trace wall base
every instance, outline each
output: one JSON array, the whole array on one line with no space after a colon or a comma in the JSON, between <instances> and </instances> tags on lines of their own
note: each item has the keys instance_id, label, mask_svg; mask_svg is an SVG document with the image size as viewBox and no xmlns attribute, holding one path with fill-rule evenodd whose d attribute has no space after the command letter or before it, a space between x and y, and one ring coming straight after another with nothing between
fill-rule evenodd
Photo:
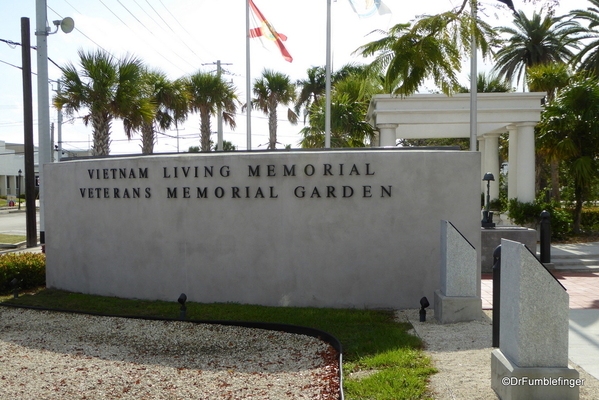
<instances>
[{"instance_id":1,"label":"wall base","mask_svg":"<svg viewBox=\"0 0 599 400\"><path fill-rule=\"evenodd\" d=\"M519 367L506 358L499 348L492 351L491 368L492 388L502 400L579 400L579 387L581 383L578 371L568 368L533 368L529 367L525 368Z\"/></svg>"},{"instance_id":2,"label":"wall base","mask_svg":"<svg viewBox=\"0 0 599 400\"><path fill-rule=\"evenodd\" d=\"M480 319L482 310L482 301L480 297L468 296L445 296L440 290L436 290L434 296L434 315L440 324L471 321Z\"/></svg>"}]
</instances>

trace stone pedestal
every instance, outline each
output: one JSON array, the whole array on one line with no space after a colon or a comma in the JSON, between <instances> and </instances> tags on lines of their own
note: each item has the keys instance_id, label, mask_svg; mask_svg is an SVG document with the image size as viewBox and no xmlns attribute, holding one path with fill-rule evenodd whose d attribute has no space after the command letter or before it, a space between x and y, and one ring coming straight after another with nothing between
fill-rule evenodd
<instances>
[{"instance_id":1,"label":"stone pedestal","mask_svg":"<svg viewBox=\"0 0 599 400\"><path fill-rule=\"evenodd\" d=\"M568 367L569 297L561 283L551 275L531 252L523 244L504 239L501 242L501 279L500 308L493 311L500 314L499 339L499 349L493 351L491 366L492 376L492 387L502 400L529 399L548 399L573 400L579 398L578 372Z\"/></svg>"},{"instance_id":2,"label":"stone pedestal","mask_svg":"<svg viewBox=\"0 0 599 400\"><path fill-rule=\"evenodd\" d=\"M482 303L479 293L478 283L480 274L477 267L477 254L475 249L455 227L448 221L441 221L441 251L440 260L441 286L440 290L435 291L434 302L435 318L441 323L452 323L480 319L482 308Z\"/></svg>"},{"instance_id":3,"label":"stone pedestal","mask_svg":"<svg viewBox=\"0 0 599 400\"><path fill-rule=\"evenodd\" d=\"M519 367L508 359L498 348L492 351L491 361L492 381L492 388L502 400L579 400L579 388L582 383L578 371L567 367L557 368L529 367L525 368Z\"/></svg>"},{"instance_id":4,"label":"stone pedestal","mask_svg":"<svg viewBox=\"0 0 599 400\"><path fill-rule=\"evenodd\" d=\"M480 318L482 307L482 301L480 297L470 296L445 296L440 290L436 290L434 298L434 315L437 320L442 323L452 323L475 320Z\"/></svg>"},{"instance_id":5,"label":"stone pedestal","mask_svg":"<svg viewBox=\"0 0 599 400\"><path fill-rule=\"evenodd\" d=\"M537 244L537 232L536 230L523 227L511 226L497 226L493 228L481 228L481 273L492 273L493 263L493 252L497 246L501 245L501 239L506 239L522 243L528 247L533 253L536 252Z\"/></svg>"}]
</instances>

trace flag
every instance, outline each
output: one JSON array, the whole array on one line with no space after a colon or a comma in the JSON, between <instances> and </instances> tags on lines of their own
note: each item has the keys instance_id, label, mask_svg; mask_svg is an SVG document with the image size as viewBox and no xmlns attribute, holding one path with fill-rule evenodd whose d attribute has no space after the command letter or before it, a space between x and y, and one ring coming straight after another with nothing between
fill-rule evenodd
<instances>
[{"instance_id":1,"label":"flag","mask_svg":"<svg viewBox=\"0 0 599 400\"><path fill-rule=\"evenodd\" d=\"M351 6L356 14L361 18L366 18L372 16L378 12L379 15L387 14L391 13L390 9L380 0L349 0Z\"/></svg>"},{"instance_id":2,"label":"flag","mask_svg":"<svg viewBox=\"0 0 599 400\"><path fill-rule=\"evenodd\" d=\"M512 0L497 0L505 4L514 12L516 12L516 11L513 4Z\"/></svg>"},{"instance_id":3,"label":"flag","mask_svg":"<svg viewBox=\"0 0 599 400\"><path fill-rule=\"evenodd\" d=\"M263 37L272 41L275 43L284 59L289 62L293 61L292 57L284 46L283 41L287 40L286 36L277 32L271 24L266 19L259 9L256 6L252 0L249 0L249 4L253 13L252 15L257 19L256 24L258 27L250 29L249 34L251 38L261 38Z\"/></svg>"}]
</instances>

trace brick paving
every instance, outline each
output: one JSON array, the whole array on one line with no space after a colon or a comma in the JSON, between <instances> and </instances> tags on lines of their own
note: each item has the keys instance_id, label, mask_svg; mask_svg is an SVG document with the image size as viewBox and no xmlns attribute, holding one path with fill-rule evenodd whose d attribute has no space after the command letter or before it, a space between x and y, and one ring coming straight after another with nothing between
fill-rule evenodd
<instances>
[{"instance_id":1,"label":"brick paving","mask_svg":"<svg viewBox=\"0 0 599 400\"><path fill-rule=\"evenodd\" d=\"M570 309L599 309L599 272L589 273L562 273L554 272L553 274L567 290L569 297ZM492 278L492 274L483 274L481 282L481 291L482 305L483 309L492 309L493 283Z\"/></svg>"}]
</instances>

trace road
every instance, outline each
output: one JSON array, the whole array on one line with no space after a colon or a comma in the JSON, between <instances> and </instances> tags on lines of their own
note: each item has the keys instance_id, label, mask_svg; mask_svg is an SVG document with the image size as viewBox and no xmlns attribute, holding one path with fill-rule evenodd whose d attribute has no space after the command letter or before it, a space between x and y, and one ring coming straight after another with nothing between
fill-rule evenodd
<instances>
[{"instance_id":1,"label":"road","mask_svg":"<svg viewBox=\"0 0 599 400\"><path fill-rule=\"evenodd\" d=\"M21 235L25 236L27 232L26 231L26 212L8 213L0 212L0 233L3 234ZM37 235L39 235L39 213L36 213Z\"/></svg>"}]
</instances>

